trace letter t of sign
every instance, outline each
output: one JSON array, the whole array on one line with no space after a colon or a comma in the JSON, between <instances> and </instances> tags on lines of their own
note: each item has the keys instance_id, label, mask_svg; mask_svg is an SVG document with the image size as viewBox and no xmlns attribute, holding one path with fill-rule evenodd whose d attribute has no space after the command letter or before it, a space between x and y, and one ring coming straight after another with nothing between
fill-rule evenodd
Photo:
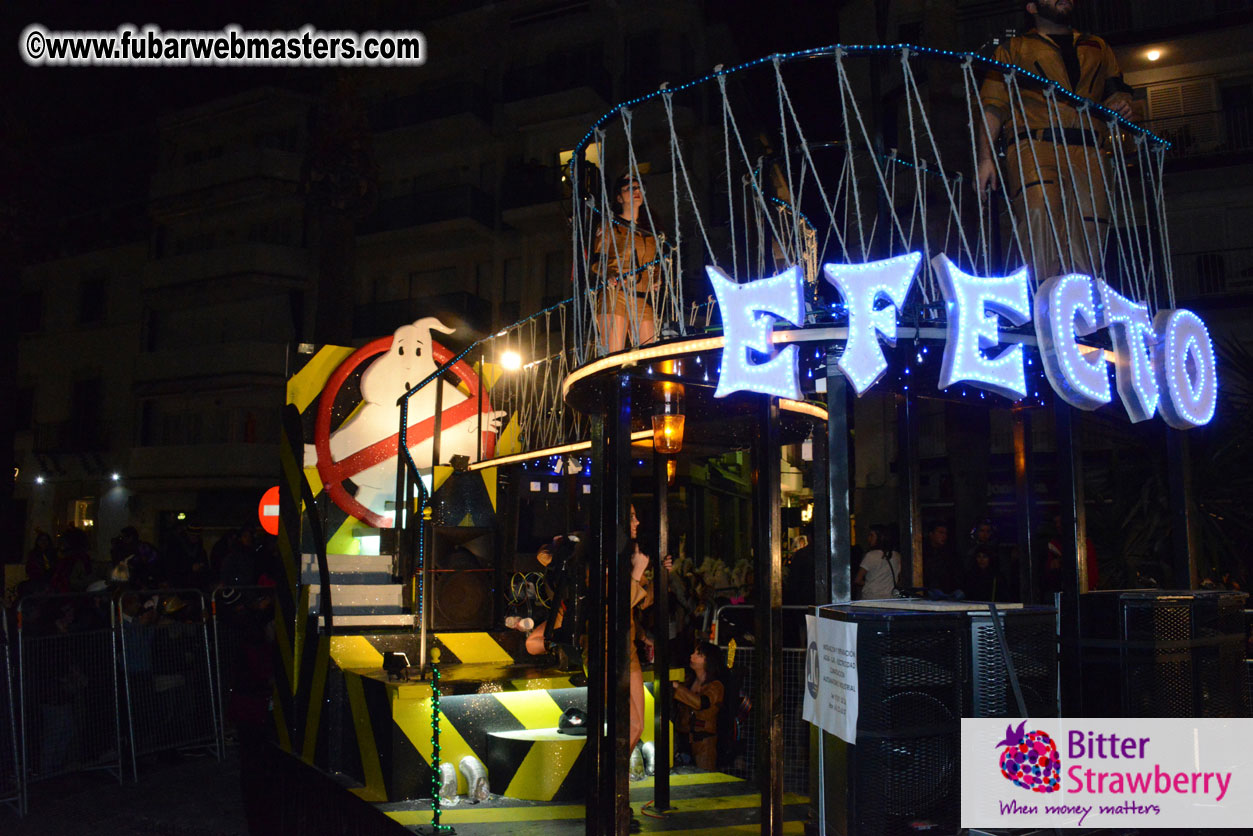
<instances>
[{"instance_id":1,"label":"letter t of sign","mask_svg":"<svg viewBox=\"0 0 1253 836\"><path fill-rule=\"evenodd\" d=\"M802 397L799 382L798 348L794 345L787 346L775 356L762 363L753 363L748 351L770 354L773 343L771 314L799 327L805 321L801 271L797 265L777 275L742 284L736 283L717 267L706 267L717 299L722 320L725 340L715 397L721 398L737 391L748 391L798 400Z\"/></svg>"},{"instance_id":2,"label":"letter t of sign","mask_svg":"<svg viewBox=\"0 0 1253 836\"><path fill-rule=\"evenodd\" d=\"M857 394L861 395L878 381L887 370L888 364L878 343L879 335L890 345L895 346L897 314L904 302L921 262L922 253L914 253L858 265L824 264L823 270L826 280L838 289L848 310L849 330L845 348L838 361L839 368L852 383ZM881 296L890 303L876 311L875 306Z\"/></svg>"}]
</instances>

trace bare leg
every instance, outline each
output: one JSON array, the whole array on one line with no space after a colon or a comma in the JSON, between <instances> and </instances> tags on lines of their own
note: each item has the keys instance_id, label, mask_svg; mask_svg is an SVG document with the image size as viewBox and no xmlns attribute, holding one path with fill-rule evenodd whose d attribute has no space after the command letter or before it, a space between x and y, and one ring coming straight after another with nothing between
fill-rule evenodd
<instances>
[{"instance_id":1,"label":"bare leg","mask_svg":"<svg viewBox=\"0 0 1253 836\"><path fill-rule=\"evenodd\" d=\"M628 330L627 316L610 313L608 314L598 314L597 319L601 342L605 347L606 353L612 353L622 350L626 345Z\"/></svg>"},{"instance_id":2,"label":"bare leg","mask_svg":"<svg viewBox=\"0 0 1253 836\"><path fill-rule=\"evenodd\" d=\"M629 720L630 742L629 751L634 749L641 739L643 730L645 709L644 702L644 688L642 670L637 663L630 666L630 681L629 702L630 714Z\"/></svg>"}]
</instances>

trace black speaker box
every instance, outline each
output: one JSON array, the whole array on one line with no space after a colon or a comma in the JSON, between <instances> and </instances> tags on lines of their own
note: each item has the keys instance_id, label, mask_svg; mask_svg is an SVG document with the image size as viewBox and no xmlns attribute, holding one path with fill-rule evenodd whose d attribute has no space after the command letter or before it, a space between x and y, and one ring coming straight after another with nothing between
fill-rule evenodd
<instances>
[{"instance_id":1,"label":"black speaker box","mask_svg":"<svg viewBox=\"0 0 1253 836\"><path fill-rule=\"evenodd\" d=\"M1016 673L1029 717L1054 717L1058 715L1057 686L1058 680L1056 611L1053 607L1025 606L1021 608L998 609L1011 660ZM1021 718L990 611L970 611L966 615L970 628L968 687L965 716Z\"/></svg>"},{"instance_id":2,"label":"black speaker box","mask_svg":"<svg viewBox=\"0 0 1253 836\"><path fill-rule=\"evenodd\" d=\"M965 692L964 657L971 630L964 613L869 608L856 605L836 605L819 608L820 617L857 624L858 704L856 746L823 733L828 755L824 793L829 831L846 836L877 836L881 834L915 834L922 828L941 833L958 831L960 726Z\"/></svg>"},{"instance_id":3,"label":"black speaker box","mask_svg":"<svg viewBox=\"0 0 1253 836\"><path fill-rule=\"evenodd\" d=\"M493 529L476 527L433 526L431 530L430 559L430 579L432 586L429 599L431 610L431 626L433 630L487 630L492 629L496 573Z\"/></svg>"},{"instance_id":4,"label":"black speaker box","mask_svg":"<svg viewBox=\"0 0 1253 836\"><path fill-rule=\"evenodd\" d=\"M1250 706L1245 667L1245 631L1243 610L1247 596L1246 592L1210 591L1110 590L1081 595L1079 649L1083 676L1082 715L1093 717L1222 717L1249 716Z\"/></svg>"}]
</instances>

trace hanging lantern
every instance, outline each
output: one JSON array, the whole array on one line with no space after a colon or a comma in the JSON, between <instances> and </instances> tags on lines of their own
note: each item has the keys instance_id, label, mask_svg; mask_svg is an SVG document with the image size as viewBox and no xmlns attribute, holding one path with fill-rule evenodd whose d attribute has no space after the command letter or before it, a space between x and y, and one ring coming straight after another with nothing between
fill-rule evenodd
<instances>
[{"instance_id":1,"label":"hanging lantern","mask_svg":"<svg viewBox=\"0 0 1253 836\"><path fill-rule=\"evenodd\" d=\"M681 451L683 443L685 418L683 412L684 388L682 384L666 381L658 384L656 407L652 419L654 451L659 454L672 455Z\"/></svg>"}]
</instances>

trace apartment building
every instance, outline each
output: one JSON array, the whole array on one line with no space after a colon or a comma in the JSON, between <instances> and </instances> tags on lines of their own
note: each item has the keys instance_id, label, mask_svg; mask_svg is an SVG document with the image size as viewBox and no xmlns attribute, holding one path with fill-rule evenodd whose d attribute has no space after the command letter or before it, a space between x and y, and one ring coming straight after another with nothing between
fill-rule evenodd
<instances>
[{"instance_id":1,"label":"apartment building","mask_svg":"<svg viewBox=\"0 0 1253 836\"><path fill-rule=\"evenodd\" d=\"M136 127L90 165L77 148L63 156L80 159L83 180L108 179L121 157L133 171L127 202L103 196L71 226L59 209L51 213L47 237L62 245L30 257L21 278L16 506L27 549L36 530L54 531L71 524L97 531L96 555L106 556L110 536L129 522L156 543L181 520L193 520L213 534L254 519L260 494L277 481L279 417L290 352L298 342L365 343L421 316L440 316L466 342L570 295L571 254L562 163L591 123L615 103L736 58L725 25L708 19L701 3L522 0L510 3L454 2L426 4L410 26L426 33L431 58L424 67L302 75L288 85L250 88ZM350 207L325 185L352 180Z\"/></svg>"}]
</instances>

